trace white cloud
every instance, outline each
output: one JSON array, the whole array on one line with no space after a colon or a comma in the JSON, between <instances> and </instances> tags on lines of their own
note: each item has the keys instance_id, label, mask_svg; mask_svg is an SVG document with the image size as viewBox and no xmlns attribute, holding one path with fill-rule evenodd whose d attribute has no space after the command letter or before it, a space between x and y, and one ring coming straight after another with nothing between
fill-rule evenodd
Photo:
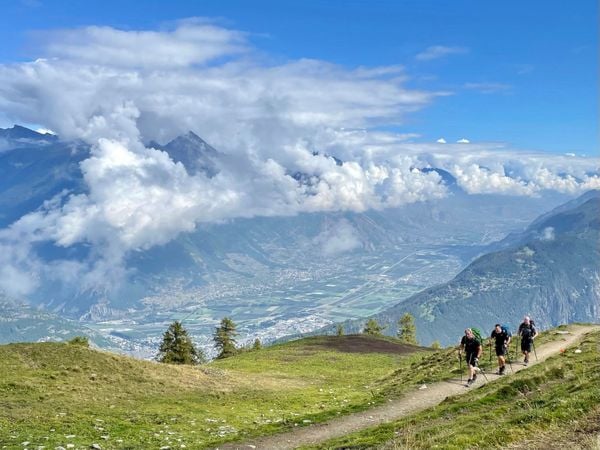
<instances>
[{"instance_id":1,"label":"white cloud","mask_svg":"<svg viewBox=\"0 0 600 450\"><path fill-rule=\"evenodd\" d=\"M185 67L195 64L204 64L221 57L236 55L247 50L245 34L238 31L226 29L200 20L181 21L173 31L124 31L109 27L90 26L78 29L40 33L41 46L47 58L57 58L107 66L157 68Z\"/></svg>"},{"instance_id":2,"label":"white cloud","mask_svg":"<svg viewBox=\"0 0 600 450\"><path fill-rule=\"evenodd\" d=\"M332 224L331 224L318 235L315 240L317 244L321 246L323 254L326 256L334 256L355 250L362 245L358 233L347 219L342 219Z\"/></svg>"},{"instance_id":3,"label":"white cloud","mask_svg":"<svg viewBox=\"0 0 600 450\"><path fill-rule=\"evenodd\" d=\"M448 142L443 138L441 138L436 141L436 142L440 144L445 144Z\"/></svg>"},{"instance_id":4,"label":"white cloud","mask_svg":"<svg viewBox=\"0 0 600 450\"><path fill-rule=\"evenodd\" d=\"M302 60L279 66L263 66L241 61L205 68L175 68L167 70L130 69L59 60L50 60L10 66L0 66L0 108L12 117L32 123L42 123L65 138L83 138L94 144L99 137L136 140L140 135L147 140L165 141L191 128L221 149L246 151L250 146L273 147L297 138L311 135L320 127L362 128L382 123L401 122L406 114L426 106L440 93L405 89L402 79L372 77L320 61ZM134 121L120 122L120 109L132 104L140 114Z\"/></svg>"},{"instance_id":5,"label":"white cloud","mask_svg":"<svg viewBox=\"0 0 600 450\"><path fill-rule=\"evenodd\" d=\"M546 188L571 193L600 187L596 159L518 152L496 144L448 145L445 140L423 144L407 142L419 135L373 131L373 126L400 123L406 115L431 103L441 93L407 89L402 66L347 69L323 61L298 60L276 65L254 57L246 34L199 22L184 22L174 30L162 32L136 32L94 27L51 33L44 58L26 64L0 65L0 112L20 122L42 124L65 138L85 139L91 146L91 156L80 165L87 190L85 194L58 196L41 209L25 216L0 233L2 288L23 296L35 289L40 279L74 274L87 289L96 290L107 280L116 282L125 275L124 260L129 253L164 243L204 222L214 222L241 217L292 215L305 212L352 211L387 208L445 196L447 192L437 172L423 172L418 168L433 167L447 170L457 178L457 184L470 193L501 193L509 195L537 195ZM218 174L210 179L201 173L191 176L165 152L145 147L142 142L166 140L192 129L225 154L218 160ZM78 263L59 261L50 266L39 261L33 248L44 240L63 247L84 244L90 248L88 260ZM358 241L349 224L342 223L322 240L325 254L354 250ZM341 166L327 154L342 159Z\"/></svg>"},{"instance_id":6,"label":"white cloud","mask_svg":"<svg viewBox=\"0 0 600 450\"><path fill-rule=\"evenodd\" d=\"M553 241L555 238L555 232L553 227L547 227L543 230L542 234L541 239L545 241Z\"/></svg>"},{"instance_id":7,"label":"white cloud","mask_svg":"<svg viewBox=\"0 0 600 450\"><path fill-rule=\"evenodd\" d=\"M35 129L36 132L42 134L47 134L53 135L57 134L53 131L49 129L45 128L39 128Z\"/></svg>"},{"instance_id":8,"label":"white cloud","mask_svg":"<svg viewBox=\"0 0 600 450\"><path fill-rule=\"evenodd\" d=\"M437 45L435 46L431 46L426 49L422 52L416 55L416 59L420 61L428 61L445 57L446 56L454 54L464 54L468 52L468 49L464 47L454 46L443 46Z\"/></svg>"},{"instance_id":9,"label":"white cloud","mask_svg":"<svg viewBox=\"0 0 600 450\"><path fill-rule=\"evenodd\" d=\"M488 193L501 193L517 195L532 195L535 191L534 187L523 181L506 176L503 172L497 171L493 171L475 164L464 167L455 165L452 171L456 178L459 185L469 193L475 194Z\"/></svg>"},{"instance_id":10,"label":"white cloud","mask_svg":"<svg viewBox=\"0 0 600 450\"><path fill-rule=\"evenodd\" d=\"M461 144L468 144L471 142L468 139L462 138L456 141L458 142L456 143Z\"/></svg>"}]
</instances>

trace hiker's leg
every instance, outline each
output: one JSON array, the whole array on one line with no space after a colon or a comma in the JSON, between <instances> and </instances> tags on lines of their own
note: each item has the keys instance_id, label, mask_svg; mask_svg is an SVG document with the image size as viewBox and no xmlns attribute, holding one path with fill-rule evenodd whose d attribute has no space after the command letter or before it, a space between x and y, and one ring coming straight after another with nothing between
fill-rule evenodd
<instances>
[{"instance_id":1,"label":"hiker's leg","mask_svg":"<svg viewBox=\"0 0 600 450\"><path fill-rule=\"evenodd\" d=\"M466 354L466 357L465 357L467 369L468 375L468 380L471 380L472 376L471 371L471 361L470 354Z\"/></svg>"}]
</instances>

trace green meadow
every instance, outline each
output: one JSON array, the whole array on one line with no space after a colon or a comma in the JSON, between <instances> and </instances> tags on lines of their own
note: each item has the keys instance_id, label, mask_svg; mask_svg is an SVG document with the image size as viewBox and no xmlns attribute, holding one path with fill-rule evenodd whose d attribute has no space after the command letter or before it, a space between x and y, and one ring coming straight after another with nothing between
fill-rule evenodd
<instances>
[{"instance_id":1,"label":"green meadow","mask_svg":"<svg viewBox=\"0 0 600 450\"><path fill-rule=\"evenodd\" d=\"M244 352L230 358L195 367L160 364L99 351L71 343L21 343L0 346L0 449L54 449L58 447L80 449L98 448L111 449L210 448L222 443L275 433L324 421L337 416L367 409L423 384L461 376L455 349L434 350L402 344L394 338L355 335L313 337ZM599 385L598 336L598 332L583 343L584 353L575 357L570 353L490 385L398 422L327 443L323 448L407 448L434 448L466 448L470 446L496 446L506 436L518 437L521 429L549 433L574 417L585 419L600 403ZM556 337L544 332L538 345ZM488 370L494 369L484 352L483 360ZM477 432L470 432L472 422L477 422Z\"/></svg>"}]
</instances>

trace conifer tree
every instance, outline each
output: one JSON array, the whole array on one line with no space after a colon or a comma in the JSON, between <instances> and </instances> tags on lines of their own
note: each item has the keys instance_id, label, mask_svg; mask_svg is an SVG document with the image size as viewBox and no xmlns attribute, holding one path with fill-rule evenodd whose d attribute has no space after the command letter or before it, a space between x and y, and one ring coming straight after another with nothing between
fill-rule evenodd
<instances>
[{"instance_id":1,"label":"conifer tree","mask_svg":"<svg viewBox=\"0 0 600 450\"><path fill-rule=\"evenodd\" d=\"M363 330L364 334L377 336L381 335L385 327L383 327L374 319L372 318L367 321Z\"/></svg>"},{"instance_id":2,"label":"conifer tree","mask_svg":"<svg viewBox=\"0 0 600 450\"><path fill-rule=\"evenodd\" d=\"M235 337L237 335L235 323L230 318L226 317L221 320L220 326L216 328L213 339L215 343L218 353L217 359L223 359L232 356L237 353Z\"/></svg>"},{"instance_id":3,"label":"conifer tree","mask_svg":"<svg viewBox=\"0 0 600 450\"><path fill-rule=\"evenodd\" d=\"M343 324L338 324L336 328L336 335L339 336L343 336L344 334L344 328Z\"/></svg>"},{"instance_id":4,"label":"conifer tree","mask_svg":"<svg viewBox=\"0 0 600 450\"><path fill-rule=\"evenodd\" d=\"M253 344L252 349L255 350L259 350L263 347L262 346L260 339L256 338Z\"/></svg>"},{"instance_id":5,"label":"conifer tree","mask_svg":"<svg viewBox=\"0 0 600 450\"><path fill-rule=\"evenodd\" d=\"M160 346L157 360L162 363L181 364L199 364L205 362L205 357L202 351L196 349L185 329L179 321L174 321L163 335L163 341Z\"/></svg>"},{"instance_id":6,"label":"conifer tree","mask_svg":"<svg viewBox=\"0 0 600 450\"><path fill-rule=\"evenodd\" d=\"M398 323L398 337L402 342L410 344L416 345L418 344L416 336L416 326L414 321L414 317L409 313L405 313L400 319Z\"/></svg>"}]
</instances>

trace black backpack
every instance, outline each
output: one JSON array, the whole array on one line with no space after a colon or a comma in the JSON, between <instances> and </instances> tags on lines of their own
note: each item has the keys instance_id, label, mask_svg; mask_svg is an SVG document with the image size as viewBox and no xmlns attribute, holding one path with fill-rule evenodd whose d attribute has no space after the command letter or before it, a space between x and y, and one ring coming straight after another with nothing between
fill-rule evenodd
<instances>
[{"instance_id":1,"label":"black backpack","mask_svg":"<svg viewBox=\"0 0 600 450\"><path fill-rule=\"evenodd\" d=\"M535 334L535 330L533 326L533 322L532 324L531 321L529 326L523 326L521 329L520 333L523 339L527 340L532 338Z\"/></svg>"}]
</instances>

